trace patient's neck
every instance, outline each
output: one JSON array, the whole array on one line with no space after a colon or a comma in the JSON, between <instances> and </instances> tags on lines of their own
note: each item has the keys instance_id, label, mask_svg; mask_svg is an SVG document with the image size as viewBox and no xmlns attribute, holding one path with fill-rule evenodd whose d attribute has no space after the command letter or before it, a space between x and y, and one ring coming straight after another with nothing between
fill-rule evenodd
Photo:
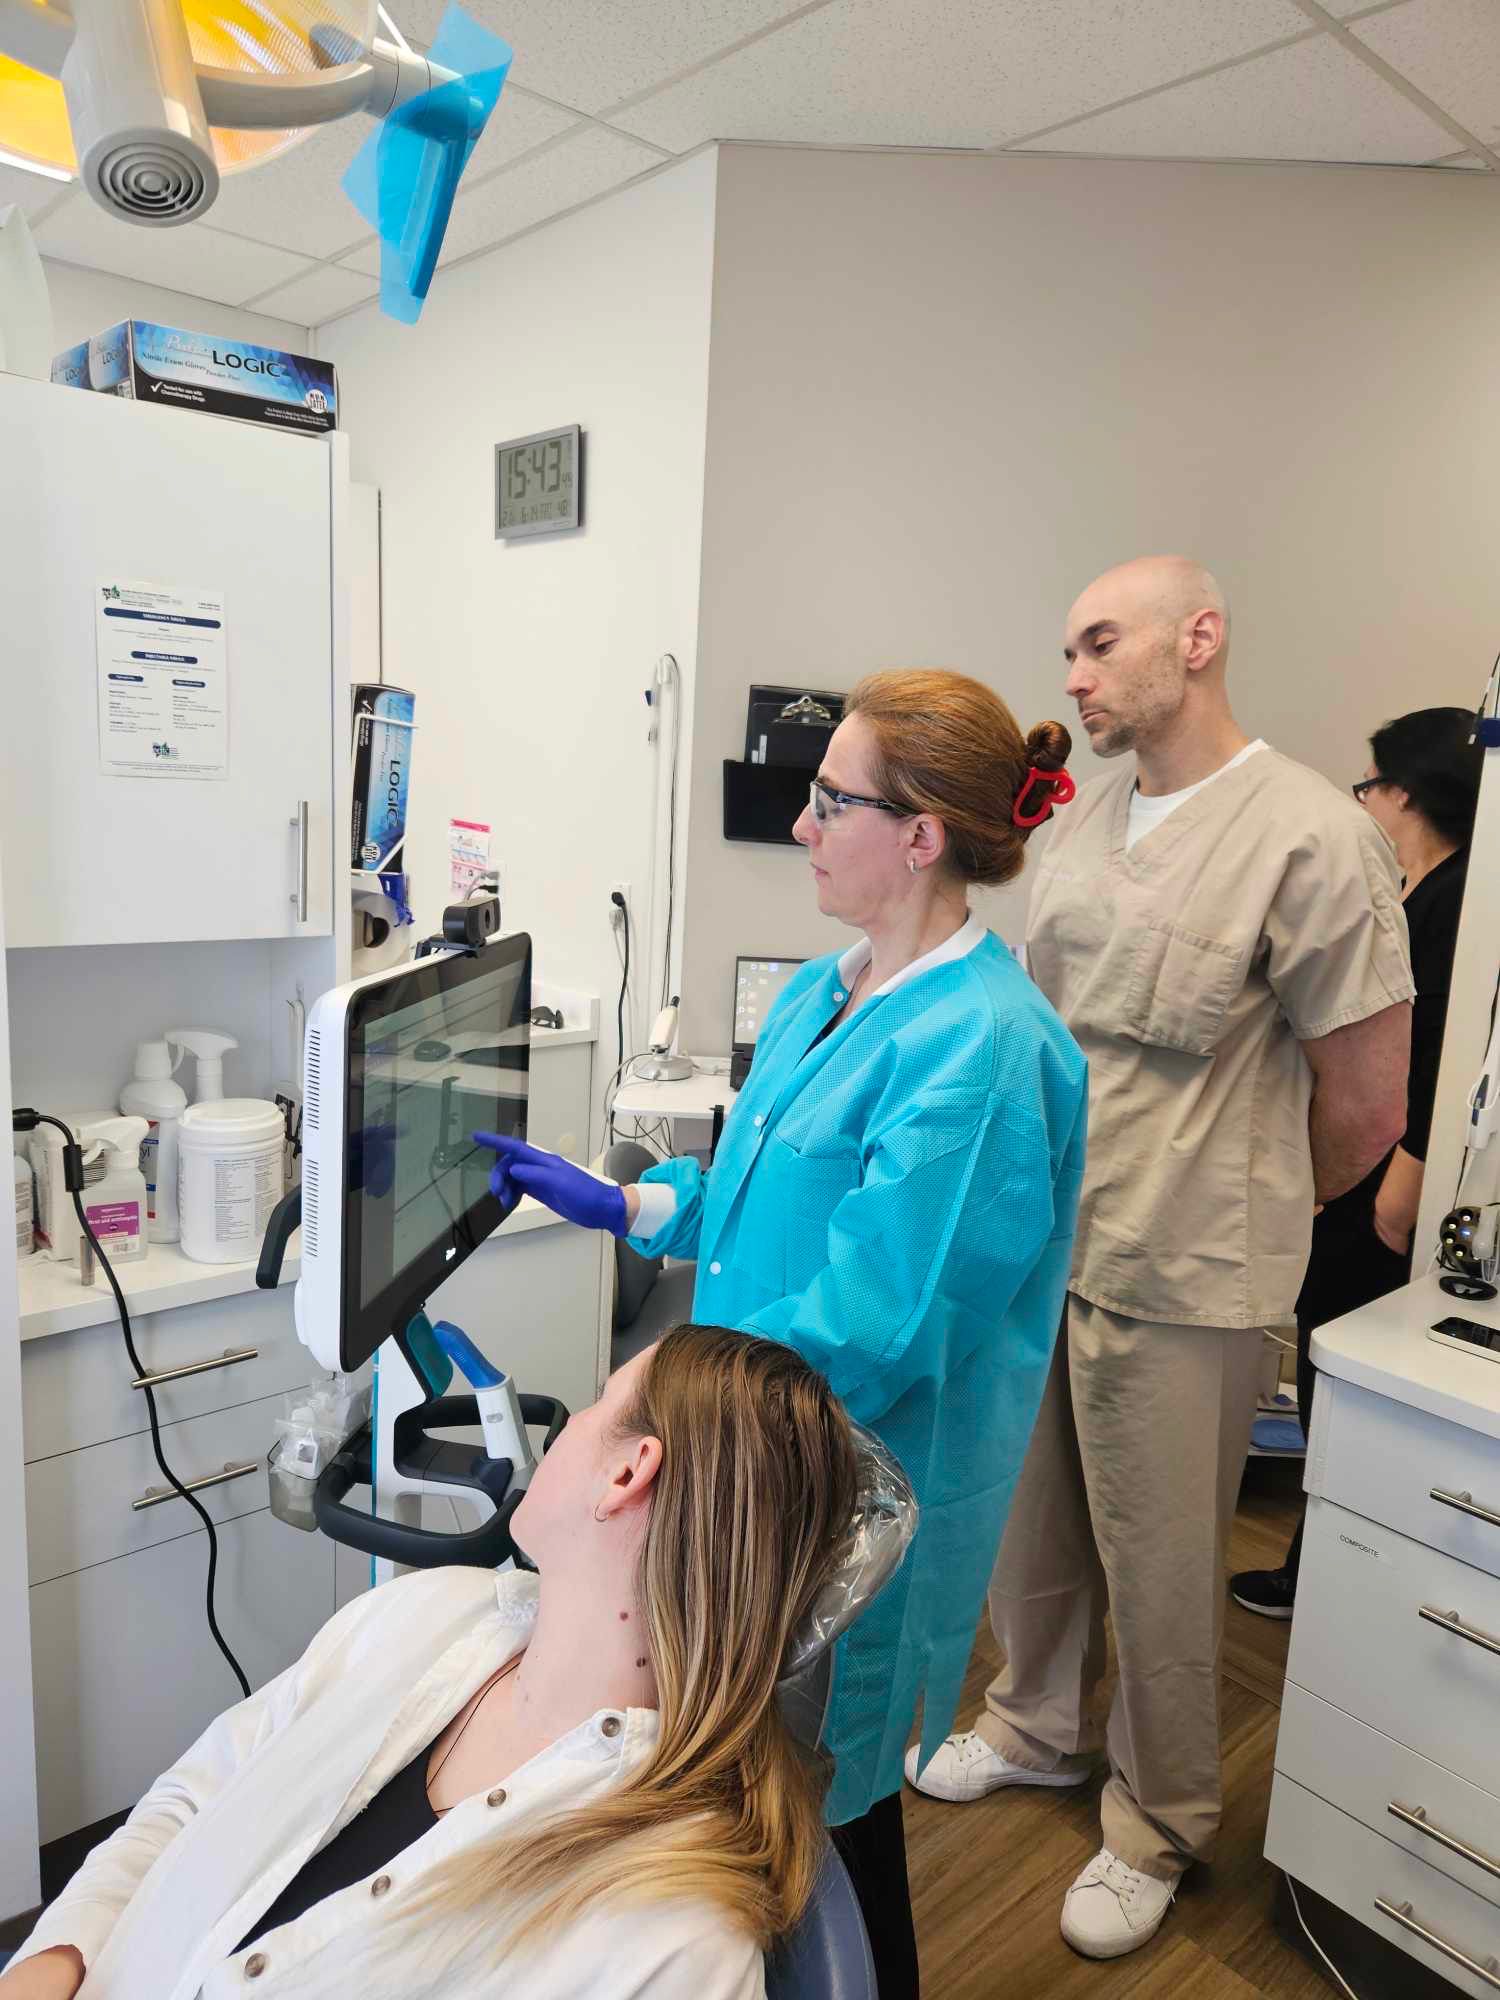
<instances>
[{"instance_id":1,"label":"patient's neck","mask_svg":"<svg viewBox=\"0 0 1500 2000\"><path fill-rule=\"evenodd\" d=\"M543 1740L553 1741L602 1709L657 1708L658 1696L647 1648L645 1626L634 1596L632 1559L607 1575L555 1573L541 1585L535 1630L513 1680L516 1718Z\"/></svg>"}]
</instances>

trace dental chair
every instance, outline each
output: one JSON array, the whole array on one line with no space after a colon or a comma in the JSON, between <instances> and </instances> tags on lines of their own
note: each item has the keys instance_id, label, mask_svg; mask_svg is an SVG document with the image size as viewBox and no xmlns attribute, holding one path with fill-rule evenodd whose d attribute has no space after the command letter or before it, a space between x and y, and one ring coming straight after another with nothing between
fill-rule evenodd
<instances>
[{"instance_id":1,"label":"dental chair","mask_svg":"<svg viewBox=\"0 0 1500 2000\"><path fill-rule=\"evenodd\" d=\"M765 1960L766 2000L878 2000L878 1987L868 1939L852 1884L837 1851L830 1845L811 1901L798 1928Z\"/></svg>"},{"instance_id":2,"label":"dental chair","mask_svg":"<svg viewBox=\"0 0 1500 2000\"><path fill-rule=\"evenodd\" d=\"M621 1237L615 1247L616 1294L612 1326L611 1368L617 1370L673 1326L691 1320L696 1263L646 1259ZM638 1142L624 1139L607 1149L602 1164L603 1172L622 1186L633 1185L660 1158Z\"/></svg>"}]
</instances>

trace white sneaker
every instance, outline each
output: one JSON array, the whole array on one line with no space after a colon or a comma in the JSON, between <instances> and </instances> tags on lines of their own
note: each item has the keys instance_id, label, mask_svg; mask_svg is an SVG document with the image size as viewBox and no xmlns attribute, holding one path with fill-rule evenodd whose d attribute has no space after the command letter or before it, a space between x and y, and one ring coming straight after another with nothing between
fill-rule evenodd
<instances>
[{"instance_id":1,"label":"white sneaker","mask_svg":"<svg viewBox=\"0 0 1500 2000\"><path fill-rule=\"evenodd\" d=\"M948 1736L918 1775L919 1745L907 1750L904 1769L907 1781L925 1795L956 1803L970 1802L1003 1787L1023 1785L1070 1788L1087 1782L1089 1772L1041 1773L1011 1763L994 1749L974 1730Z\"/></svg>"},{"instance_id":2,"label":"white sneaker","mask_svg":"<svg viewBox=\"0 0 1500 2000\"><path fill-rule=\"evenodd\" d=\"M1131 1868L1105 1847L1078 1876L1065 1896L1060 1929L1064 1940L1078 1952L1095 1960L1120 1957L1146 1944L1155 1935L1175 1897L1175 1885Z\"/></svg>"}]
</instances>

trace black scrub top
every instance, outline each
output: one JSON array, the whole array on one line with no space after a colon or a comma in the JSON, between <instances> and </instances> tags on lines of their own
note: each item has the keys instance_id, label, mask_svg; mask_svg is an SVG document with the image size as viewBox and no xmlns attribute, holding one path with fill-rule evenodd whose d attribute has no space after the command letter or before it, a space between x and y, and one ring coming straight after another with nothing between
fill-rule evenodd
<instances>
[{"instance_id":1,"label":"black scrub top","mask_svg":"<svg viewBox=\"0 0 1500 2000\"><path fill-rule=\"evenodd\" d=\"M1415 886L1404 900L1416 997L1413 1006L1407 1125L1400 1147L1418 1161L1426 1160L1447 1012L1453 960L1470 851L1465 846L1443 861ZM1314 1222L1312 1254L1298 1307L1299 1323L1316 1327L1407 1281L1410 1261L1387 1249L1373 1231L1373 1206L1392 1156L1388 1153L1358 1186L1328 1204Z\"/></svg>"}]
</instances>

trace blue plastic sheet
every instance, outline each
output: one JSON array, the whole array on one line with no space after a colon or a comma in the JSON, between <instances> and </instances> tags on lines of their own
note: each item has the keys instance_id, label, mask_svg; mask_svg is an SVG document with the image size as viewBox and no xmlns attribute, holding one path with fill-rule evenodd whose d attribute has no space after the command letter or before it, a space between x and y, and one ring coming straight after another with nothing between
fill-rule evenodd
<instances>
[{"instance_id":1,"label":"blue plastic sheet","mask_svg":"<svg viewBox=\"0 0 1500 2000\"><path fill-rule=\"evenodd\" d=\"M418 320L426 299L462 175L502 91L512 58L511 46L450 3L428 54L435 64L457 73L455 82L443 84L394 109L368 139L344 175L342 186L363 217L378 233L381 243L381 309L408 325Z\"/></svg>"}]
</instances>

